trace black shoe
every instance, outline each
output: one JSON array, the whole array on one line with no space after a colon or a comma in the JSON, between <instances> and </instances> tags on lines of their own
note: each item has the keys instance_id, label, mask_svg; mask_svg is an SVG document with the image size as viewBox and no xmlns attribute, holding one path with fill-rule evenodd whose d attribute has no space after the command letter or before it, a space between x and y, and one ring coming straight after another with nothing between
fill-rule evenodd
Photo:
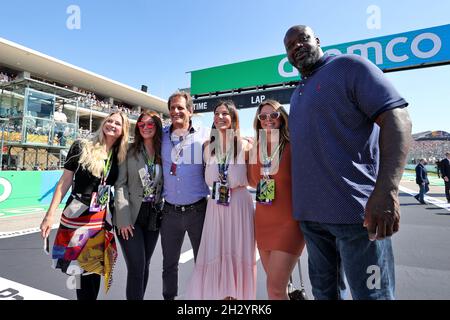
<instances>
[{"instance_id":1,"label":"black shoe","mask_svg":"<svg viewBox=\"0 0 450 320\"><path fill-rule=\"evenodd\" d=\"M420 201L421 204L426 204L426 202L424 201Z\"/></svg>"},{"instance_id":2,"label":"black shoe","mask_svg":"<svg viewBox=\"0 0 450 320\"><path fill-rule=\"evenodd\" d=\"M419 195L414 196L414 198L420 203L421 203L423 202L419 199Z\"/></svg>"}]
</instances>

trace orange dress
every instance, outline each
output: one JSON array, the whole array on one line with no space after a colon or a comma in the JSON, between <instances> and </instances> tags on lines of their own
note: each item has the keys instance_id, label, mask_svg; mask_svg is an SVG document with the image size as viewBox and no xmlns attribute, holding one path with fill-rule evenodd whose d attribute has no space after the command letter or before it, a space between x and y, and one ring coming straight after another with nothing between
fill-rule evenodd
<instances>
[{"instance_id":1,"label":"orange dress","mask_svg":"<svg viewBox=\"0 0 450 320\"><path fill-rule=\"evenodd\" d=\"M291 153L290 144L287 143L282 153L280 165L276 174L270 176L275 182L275 199L271 205L266 205L256 202L255 223L255 236L257 244L259 250L266 251L281 251L296 255L300 255L304 246L304 239L300 229L298 221L294 220L292 213L291 173ZM257 164L248 164L248 179L250 186L255 188L261 178L261 160L258 155Z\"/></svg>"}]
</instances>

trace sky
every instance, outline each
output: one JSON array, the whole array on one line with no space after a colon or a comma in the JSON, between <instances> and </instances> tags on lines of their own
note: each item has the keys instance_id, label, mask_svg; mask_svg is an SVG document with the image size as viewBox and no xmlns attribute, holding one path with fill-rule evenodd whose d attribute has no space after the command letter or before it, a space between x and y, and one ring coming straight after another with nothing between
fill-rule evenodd
<instances>
[{"instance_id":1,"label":"sky","mask_svg":"<svg viewBox=\"0 0 450 320\"><path fill-rule=\"evenodd\" d=\"M281 54L285 53L283 39L286 30L292 25L305 24L312 27L324 46L337 44L438 26L450 23L450 0L344 0L340 1L322 0L228 0L224 1L210 0L161 1L145 0L112 1L108 0L18 0L12 1L0 0L0 37L14 42L139 89L143 84L148 86L150 93L166 100L176 89L190 87L190 71ZM385 74L409 103L408 109L413 123L413 133L431 130L442 130L450 132L450 65ZM255 108L239 110L243 135L250 135ZM71 5L77 5L80 11L80 28L68 29L67 24L72 12L66 12ZM379 28L368 28L367 22L373 14L367 8L374 5L380 10ZM208 113L195 118L198 123L208 126L212 124L212 114Z\"/></svg>"}]
</instances>

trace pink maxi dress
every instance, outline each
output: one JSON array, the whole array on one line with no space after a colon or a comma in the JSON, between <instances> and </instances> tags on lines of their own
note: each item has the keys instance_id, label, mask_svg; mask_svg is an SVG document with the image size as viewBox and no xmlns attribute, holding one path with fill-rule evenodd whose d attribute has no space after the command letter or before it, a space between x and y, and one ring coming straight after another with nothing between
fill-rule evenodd
<instances>
[{"instance_id":1,"label":"pink maxi dress","mask_svg":"<svg viewBox=\"0 0 450 320\"><path fill-rule=\"evenodd\" d=\"M254 300L256 296L256 247L254 235L254 209L252 196L247 189L248 184L246 168L246 164L230 164L228 170L228 180L231 187L231 201L229 206L218 205L215 200L209 199L203 228L202 237L193 273L186 290L185 298L191 300L220 300L226 297L231 297L241 300ZM218 165L211 163L206 166L205 173L205 180L211 188L214 181L218 181Z\"/></svg>"}]
</instances>

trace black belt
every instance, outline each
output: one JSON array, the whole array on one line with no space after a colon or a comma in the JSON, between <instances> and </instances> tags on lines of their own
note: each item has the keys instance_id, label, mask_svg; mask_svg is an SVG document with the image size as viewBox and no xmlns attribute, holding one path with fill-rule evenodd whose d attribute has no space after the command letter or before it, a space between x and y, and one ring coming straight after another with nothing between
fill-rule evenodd
<instances>
[{"instance_id":1,"label":"black belt","mask_svg":"<svg viewBox=\"0 0 450 320\"><path fill-rule=\"evenodd\" d=\"M206 202L206 198L203 198L198 201L194 203L185 205L174 205L167 202L164 203L164 206L167 206L171 208L175 211L182 212L184 212L188 210L192 210L194 209L198 206L205 203Z\"/></svg>"}]
</instances>

